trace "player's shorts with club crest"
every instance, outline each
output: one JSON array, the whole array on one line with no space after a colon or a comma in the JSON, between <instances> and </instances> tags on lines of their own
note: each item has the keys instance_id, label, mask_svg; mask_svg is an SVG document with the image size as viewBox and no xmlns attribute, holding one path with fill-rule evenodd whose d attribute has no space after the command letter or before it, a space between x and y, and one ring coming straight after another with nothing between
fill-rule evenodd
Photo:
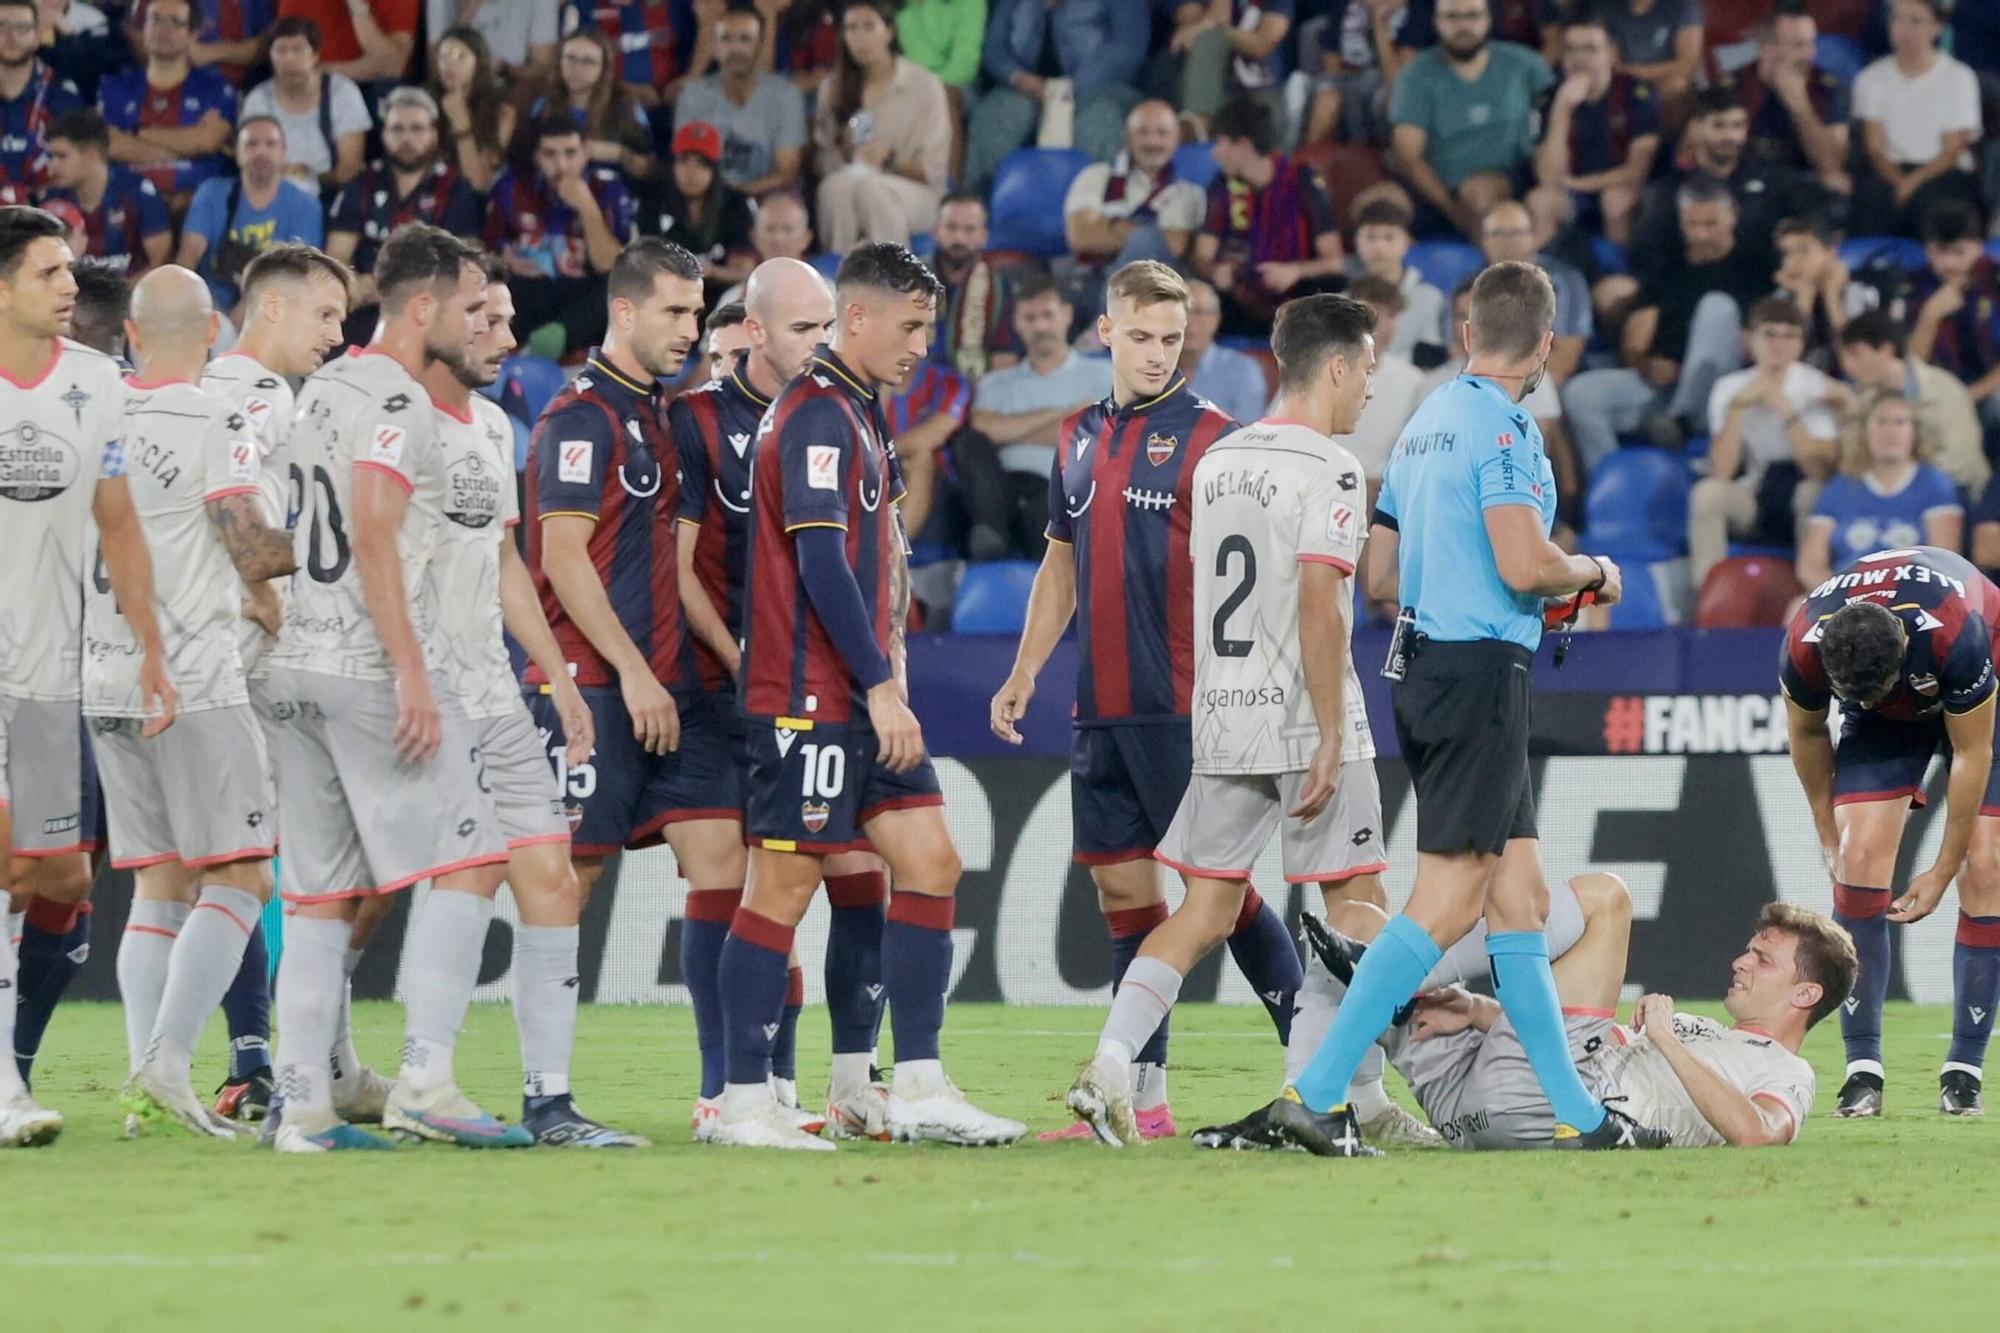
<instances>
[{"instance_id":1,"label":"player's shorts with club crest","mask_svg":"<svg viewBox=\"0 0 2000 1333\"><path fill-rule=\"evenodd\" d=\"M11 817L12 854L32 858L87 852L95 848L98 817L94 769L85 743L79 700L53 701L20 698L0 693L0 805Z\"/></svg>"},{"instance_id":2,"label":"player's shorts with club crest","mask_svg":"<svg viewBox=\"0 0 2000 1333\"><path fill-rule=\"evenodd\" d=\"M407 763L392 744L398 713L393 681L352 679L274 665L256 700L275 770L283 844L280 893L287 901L307 903L396 891L423 879L507 859L506 838L481 774L479 733L441 677L432 676L443 739L427 763Z\"/></svg>"},{"instance_id":3,"label":"player's shorts with club crest","mask_svg":"<svg viewBox=\"0 0 2000 1333\"><path fill-rule=\"evenodd\" d=\"M620 690L612 685L579 688L595 726L595 749L584 765L568 766L562 754L563 730L552 697L535 689L526 696L533 723L549 736L547 762L555 767L576 855L595 856L660 844L667 824L695 820L740 818L740 772L733 703L723 695L675 695L681 730L677 749L664 754L650 754L637 738Z\"/></svg>"},{"instance_id":4,"label":"player's shorts with club crest","mask_svg":"<svg viewBox=\"0 0 2000 1333\"><path fill-rule=\"evenodd\" d=\"M104 791L112 866L136 868L177 860L195 867L269 858L276 848L275 802L265 732L247 703L180 713L170 727L152 738L143 737L144 719L96 716L88 720L94 754Z\"/></svg>"},{"instance_id":5,"label":"player's shorts with club crest","mask_svg":"<svg viewBox=\"0 0 2000 1333\"><path fill-rule=\"evenodd\" d=\"M1290 883L1337 882L1386 869L1379 787L1373 759L1357 759L1341 765L1334 794L1327 806L1310 821L1291 817L1305 784L1305 772L1259 775L1193 774L1174 819L1153 855L1181 873L1207 878L1248 880L1255 862L1275 830L1280 836L1285 880Z\"/></svg>"},{"instance_id":6,"label":"player's shorts with club crest","mask_svg":"<svg viewBox=\"0 0 2000 1333\"><path fill-rule=\"evenodd\" d=\"M1924 781L1934 755L1949 760L1952 750L1943 716L1907 721L1887 720L1870 711L1843 712L1835 752L1835 805L1906 799L1912 806L1925 804ZM1982 816L2000 816L2000 763L1993 765L1979 810ZM2000 711L1996 711L1996 744L2000 744Z\"/></svg>"},{"instance_id":7,"label":"player's shorts with club crest","mask_svg":"<svg viewBox=\"0 0 2000 1333\"><path fill-rule=\"evenodd\" d=\"M1186 719L1073 728L1070 765L1074 860L1079 864L1094 865L1146 859L1152 855L1175 817L1192 771L1191 725Z\"/></svg>"},{"instance_id":8,"label":"player's shorts with club crest","mask_svg":"<svg viewBox=\"0 0 2000 1333\"><path fill-rule=\"evenodd\" d=\"M543 843L567 842L570 837L570 827L560 788L540 732L524 703L518 705L503 715L473 718L485 781L509 849Z\"/></svg>"},{"instance_id":9,"label":"player's shorts with club crest","mask_svg":"<svg viewBox=\"0 0 2000 1333\"><path fill-rule=\"evenodd\" d=\"M745 717L744 722L746 842L773 850L829 855L867 846L862 829L879 815L892 810L942 805L944 796L928 755L907 773L894 773L877 761L879 745L875 731L864 723L832 724L801 719Z\"/></svg>"}]
</instances>

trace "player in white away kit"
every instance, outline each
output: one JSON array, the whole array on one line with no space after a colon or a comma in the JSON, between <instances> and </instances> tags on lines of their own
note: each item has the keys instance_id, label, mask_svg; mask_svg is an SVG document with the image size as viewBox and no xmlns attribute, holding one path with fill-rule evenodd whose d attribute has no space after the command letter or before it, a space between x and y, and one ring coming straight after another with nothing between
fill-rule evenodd
<instances>
[{"instance_id":1,"label":"player in white away kit","mask_svg":"<svg viewBox=\"0 0 2000 1333\"><path fill-rule=\"evenodd\" d=\"M237 635L248 587L268 598L264 583L296 568L288 533L266 522L258 490L259 455L246 420L231 404L195 385L219 326L206 282L185 267L165 266L150 271L133 289L126 331L138 373L128 379L123 428L128 484L157 573L155 609L180 695L180 714L174 727L149 738L131 627L105 579L86 589L84 699L109 822L112 865L134 871L134 904L117 960L132 1073L123 1098L127 1112L141 1120L169 1118L195 1133L234 1138L235 1127L201 1105L191 1086L192 1047L235 974L270 891L275 805L263 735L250 706Z\"/></svg>"},{"instance_id":2,"label":"player in white away kit","mask_svg":"<svg viewBox=\"0 0 2000 1333\"><path fill-rule=\"evenodd\" d=\"M0 847L11 852L4 871L9 898L0 963L0 1147L46 1144L60 1133L62 1117L32 1100L11 1059L16 1007L17 943L27 902L37 894L72 903L88 891L88 831L82 828L80 692L83 594L93 518L99 533L105 577L129 616L138 651L136 678L147 730L156 734L172 722L176 700L154 607L152 567L127 484L121 431L124 390L114 361L65 338L77 289L64 224L39 208L0 207L0 572Z\"/></svg>"},{"instance_id":3,"label":"player in white away kit","mask_svg":"<svg viewBox=\"0 0 2000 1333\"><path fill-rule=\"evenodd\" d=\"M316 372L342 339L352 277L344 266L311 246L284 243L261 251L240 277L244 323L234 348L207 363L201 387L226 399L244 417L260 452L259 487L267 523L289 529L303 485L280 451L293 417L294 396L290 383ZM222 1003L230 1036L230 1070L214 1105L217 1115L254 1123L267 1113L275 1087L269 1064L269 956L259 929ZM354 1058L344 1013L335 1056L335 1108L342 1118L357 1123L379 1121L389 1084ZM266 673L265 655L277 639L287 585L275 582L261 586L269 592L239 623L240 648L253 700L260 694ZM348 952L349 967L360 958L359 938Z\"/></svg>"},{"instance_id":4,"label":"player in white away kit","mask_svg":"<svg viewBox=\"0 0 2000 1333\"><path fill-rule=\"evenodd\" d=\"M594 1122L575 1107L569 1085L578 1003L578 948L582 893L570 859L570 823L542 734L529 714L509 657L502 624L549 677L551 700L563 722L566 760L573 769L586 761L595 742L591 714L567 669L514 538L521 517L514 479L514 433L504 409L473 389L494 383L516 342L510 328L515 311L504 271L489 262L482 328L464 365L435 361L421 376L438 413L438 446L449 481L442 534L428 576L449 683L471 720L485 776L508 847L507 879L517 907L512 974L524 1080L522 1124L541 1145L593 1148L648 1146L645 1138Z\"/></svg>"},{"instance_id":5,"label":"player in white away kit","mask_svg":"<svg viewBox=\"0 0 2000 1333\"><path fill-rule=\"evenodd\" d=\"M1278 312L1273 339L1282 385L1270 418L1219 439L1195 467L1191 529L1195 671L1192 700L1193 776L1155 856L1187 877L1182 905L1147 937L1116 994L1095 1055L1067 1094L1067 1106L1111 1147L1140 1142L1131 1102L1132 1059L1172 1008L1187 972L1232 931L1253 864L1274 830L1280 832L1286 878L1293 883L1316 882L1337 899L1350 879L1380 872L1380 802L1366 720L1349 657L1351 578L1364 539L1361 467L1330 435L1352 431L1370 395L1375 357L1372 310L1343 296L1312 296L1289 302Z\"/></svg>"},{"instance_id":6,"label":"player in white away kit","mask_svg":"<svg viewBox=\"0 0 2000 1333\"><path fill-rule=\"evenodd\" d=\"M277 985L281 1122L273 1141L280 1152L389 1147L339 1118L333 1106L330 1056L342 1008L346 955L358 899L431 880L431 891L411 919L405 953L406 1038L401 1072L382 1123L403 1133L473 1146L527 1146L533 1136L482 1111L458 1090L451 1060L473 989L506 853L505 838L483 783L474 729L438 672L444 665L428 574L444 525L450 485L427 392L415 377L436 360L463 365L482 318L486 286L476 250L439 228L410 223L386 241L375 268L383 313L374 341L314 373L301 392L286 451L306 480L294 541L300 565L260 706L271 731L283 833L282 894L292 907Z\"/></svg>"}]
</instances>

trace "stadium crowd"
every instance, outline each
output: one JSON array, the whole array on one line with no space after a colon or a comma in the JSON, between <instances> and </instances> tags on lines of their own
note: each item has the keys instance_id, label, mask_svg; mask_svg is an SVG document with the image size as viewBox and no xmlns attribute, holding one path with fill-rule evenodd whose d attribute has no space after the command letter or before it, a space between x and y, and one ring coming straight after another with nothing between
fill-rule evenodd
<instances>
[{"instance_id":1,"label":"stadium crowd","mask_svg":"<svg viewBox=\"0 0 2000 1333\"><path fill-rule=\"evenodd\" d=\"M1108 391L1110 372L1092 327L1108 272L1139 257L1167 260L1196 282L1184 366L1197 390L1241 421L1260 415L1276 387L1268 327L1282 299L1345 290L1373 306L1387 335L1373 400L1353 441L1373 484L1423 394L1463 365L1457 320L1469 281L1488 261L1534 259L1557 283L1558 347L1532 405L1555 458L1564 522L1651 575L1610 624L1774 622L1797 590L1861 551L1925 540L2000 569L2000 248L2000 135L2000 8L1941 0L1027 0L216 0L0 0L0 202L41 202L66 220L74 247L133 276L168 259L199 271L233 325L243 319L237 279L257 252L286 240L322 244L362 277L347 338L364 342L375 318L368 278L383 238L414 219L482 240L510 272L522 357L501 400L525 425L603 331L605 275L633 237L659 234L701 257L711 311L733 299L756 262L780 256L831 266L860 241L909 242L947 287L932 352L890 406L911 491L918 557L949 572L918 581L919 601L934 613L949 606L961 561L1035 560L1056 423Z\"/></svg>"}]
</instances>

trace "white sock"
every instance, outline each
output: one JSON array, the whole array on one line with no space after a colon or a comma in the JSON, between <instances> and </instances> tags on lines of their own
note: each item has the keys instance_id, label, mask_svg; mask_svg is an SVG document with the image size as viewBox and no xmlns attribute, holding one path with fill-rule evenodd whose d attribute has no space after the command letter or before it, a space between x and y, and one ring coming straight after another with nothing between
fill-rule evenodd
<instances>
[{"instance_id":1,"label":"white sock","mask_svg":"<svg viewBox=\"0 0 2000 1333\"><path fill-rule=\"evenodd\" d=\"M211 1014L215 1011L239 970L248 940L259 920L263 905L254 894L232 887L212 884L203 886L197 903L173 945L148 1055L168 1080L178 1083L189 1079L194 1047Z\"/></svg>"},{"instance_id":2,"label":"white sock","mask_svg":"<svg viewBox=\"0 0 2000 1333\"><path fill-rule=\"evenodd\" d=\"M1392 1104L1383 1082L1384 1053L1380 1045L1370 1045L1348 1089L1347 1101L1361 1122L1372 1121L1391 1108Z\"/></svg>"},{"instance_id":3,"label":"white sock","mask_svg":"<svg viewBox=\"0 0 2000 1333\"><path fill-rule=\"evenodd\" d=\"M25 913L10 913L5 915L4 936L0 936L0 1066L0 1104L7 1102L25 1090L13 1058L17 998L18 941L24 929Z\"/></svg>"},{"instance_id":4,"label":"white sock","mask_svg":"<svg viewBox=\"0 0 2000 1333\"><path fill-rule=\"evenodd\" d=\"M284 944L275 987L278 1091L285 1103L285 1115L307 1123L332 1118L331 1071L328 1058L341 1007L342 959L350 928L346 921L292 915L286 919Z\"/></svg>"},{"instance_id":5,"label":"white sock","mask_svg":"<svg viewBox=\"0 0 2000 1333\"><path fill-rule=\"evenodd\" d=\"M941 1061L936 1059L898 1060L895 1065L892 1080L892 1093L901 1096L923 1096L943 1087L944 1079Z\"/></svg>"},{"instance_id":6,"label":"white sock","mask_svg":"<svg viewBox=\"0 0 2000 1333\"><path fill-rule=\"evenodd\" d=\"M351 1023L351 980L364 954L361 948L347 947L343 953L343 981L340 994L341 1000L330 1058L331 1075L336 1088L358 1077L363 1067L353 1041Z\"/></svg>"},{"instance_id":7,"label":"white sock","mask_svg":"<svg viewBox=\"0 0 2000 1333\"><path fill-rule=\"evenodd\" d=\"M836 1100L867 1088L870 1084L873 1055L868 1052L833 1053L829 1100Z\"/></svg>"},{"instance_id":8,"label":"white sock","mask_svg":"<svg viewBox=\"0 0 2000 1333\"><path fill-rule=\"evenodd\" d=\"M1166 1106L1168 1102L1167 1068L1164 1064L1138 1063L1132 1066L1133 1082L1133 1104L1136 1111L1148 1111Z\"/></svg>"},{"instance_id":9,"label":"white sock","mask_svg":"<svg viewBox=\"0 0 2000 1333\"><path fill-rule=\"evenodd\" d=\"M1147 1043L1176 1002L1183 980L1182 974L1158 958L1142 956L1133 961L1119 987L1100 1037L1098 1054L1101 1063L1128 1072L1136 1051Z\"/></svg>"},{"instance_id":10,"label":"white sock","mask_svg":"<svg viewBox=\"0 0 2000 1333\"><path fill-rule=\"evenodd\" d=\"M515 926L512 975L515 1013L520 1039L525 1097L564 1096L570 1092L570 1066L575 1034L580 985L578 974L579 927Z\"/></svg>"},{"instance_id":11,"label":"white sock","mask_svg":"<svg viewBox=\"0 0 2000 1333\"><path fill-rule=\"evenodd\" d=\"M470 892L432 889L411 926L405 983L406 1035L399 1081L416 1090L442 1087L453 1079L453 1052L476 985L482 950L494 909L493 901Z\"/></svg>"},{"instance_id":12,"label":"white sock","mask_svg":"<svg viewBox=\"0 0 2000 1333\"><path fill-rule=\"evenodd\" d=\"M115 962L125 1022L128 1048L128 1070L137 1070L151 1044L169 975L171 958L180 932L184 929L192 909L182 902L136 899L132 903ZM11 1006L3 1021L10 1037L13 1018Z\"/></svg>"},{"instance_id":13,"label":"white sock","mask_svg":"<svg viewBox=\"0 0 2000 1333\"><path fill-rule=\"evenodd\" d=\"M1295 1005L1285 1057L1285 1086L1292 1085L1323 1041L1333 1022L1344 987L1333 978L1315 952L1307 949L1303 983L1295 995Z\"/></svg>"}]
</instances>

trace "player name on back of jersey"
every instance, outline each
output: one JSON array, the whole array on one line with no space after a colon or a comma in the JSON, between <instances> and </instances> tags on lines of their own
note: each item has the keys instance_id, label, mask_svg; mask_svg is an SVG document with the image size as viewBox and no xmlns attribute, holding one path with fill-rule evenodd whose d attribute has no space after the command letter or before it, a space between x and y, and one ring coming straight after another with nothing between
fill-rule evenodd
<instances>
[{"instance_id":1,"label":"player name on back of jersey","mask_svg":"<svg viewBox=\"0 0 2000 1333\"><path fill-rule=\"evenodd\" d=\"M1915 563L1922 553L1914 551L1888 551L1867 557L1864 566L1834 575L1813 589L1807 597L1816 598L1832 592L1857 588L1881 587L1884 592L1895 592L1897 584L1905 582L1935 583L1948 587L1962 597L1967 596L1967 585L1959 579L1927 564ZM1907 563L1888 563L1900 556L1909 558Z\"/></svg>"}]
</instances>

